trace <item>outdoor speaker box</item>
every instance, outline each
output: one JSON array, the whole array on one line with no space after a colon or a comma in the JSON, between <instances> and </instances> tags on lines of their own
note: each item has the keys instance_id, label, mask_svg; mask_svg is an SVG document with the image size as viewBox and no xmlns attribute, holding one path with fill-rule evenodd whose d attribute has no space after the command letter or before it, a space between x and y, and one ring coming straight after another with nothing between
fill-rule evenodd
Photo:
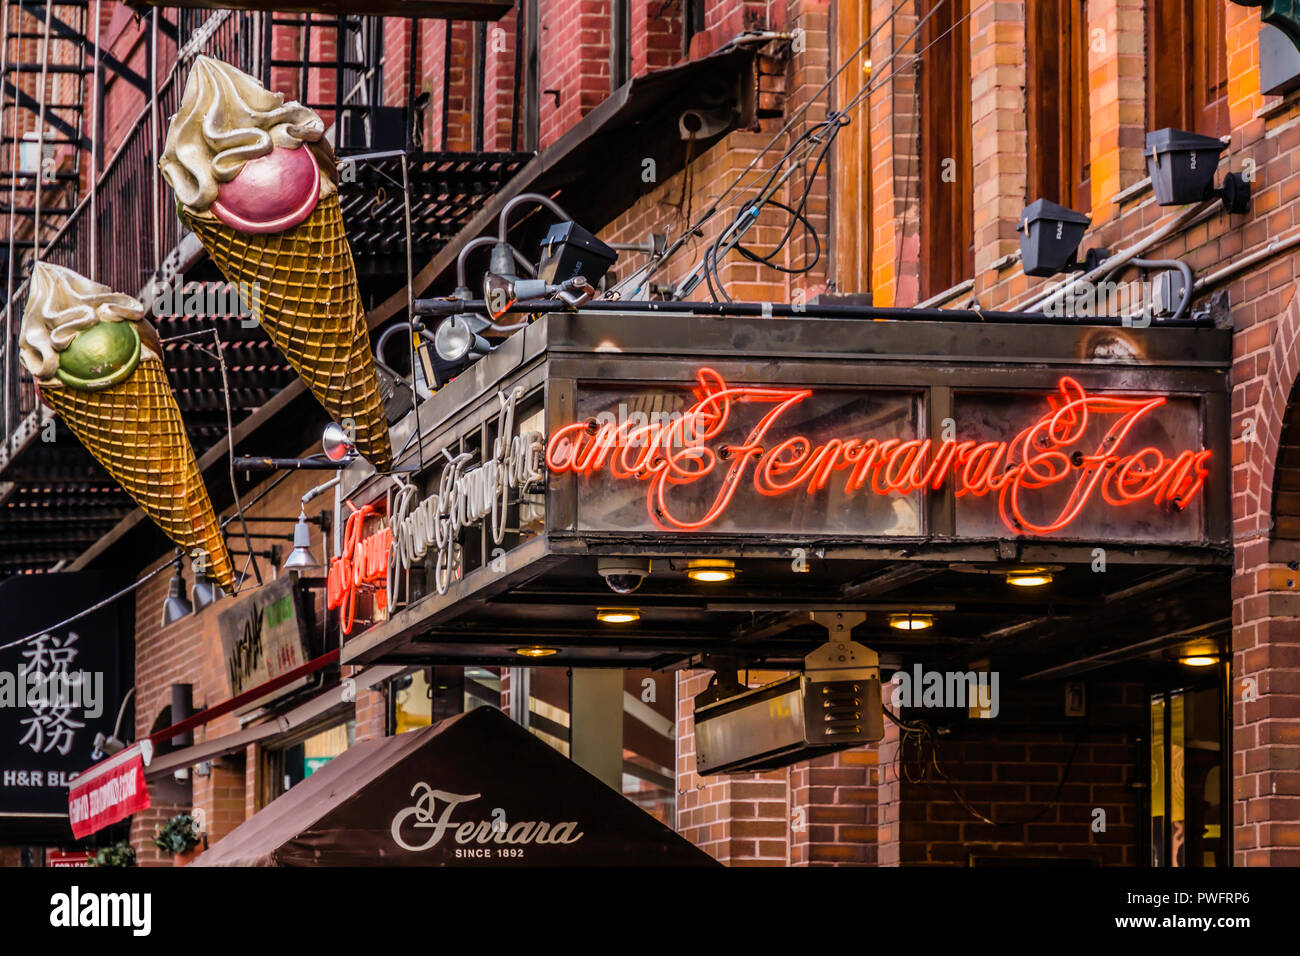
<instances>
[{"instance_id":1,"label":"outdoor speaker box","mask_svg":"<svg viewBox=\"0 0 1300 956\"><path fill-rule=\"evenodd\" d=\"M825 645L806 660L805 673L793 675L744 693L694 708L697 772L701 775L764 771L808 760L821 755L878 741L883 737L883 716L878 658L874 652L854 642L840 641Z\"/></svg>"},{"instance_id":2,"label":"outdoor speaker box","mask_svg":"<svg viewBox=\"0 0 1300 956\"><path fill-rule=\"evenodd\" d=\"M581 226L570 220L552 225L541 244L542 251L537 277L551 284L557 284L577 276L583 276L591 286L597 286L617 257L618 253Z\"/></svg>"},{"instance_id":3,"label":"outdoor speaker box","mask_svg":"<svg viewBox=\"0 0 1300 956\"><path fill-rule=\"evenodd\" d=\"M1220 156L1226 145L1218 139L1171 128L1148 133L1145 142L1145 155L1158 206L1185 205L1202 201L1212 194L1214 178Z\"/></svg>"},{"instance_id":4,"label":"outdoor speaker box","mask_svg":"<svg viewBox=\"0 0 1300 956\"><path fill-rule=\"evenodd\" d=\"M1020 246L1023 271L1028 275L1042 277L1050 276L1066 271L1073 263L1076 251L1091 221L1088 216L1045 199L1038 199L1024 209L1016 229L1020 234Z\"/></svg>"}]
</instances>

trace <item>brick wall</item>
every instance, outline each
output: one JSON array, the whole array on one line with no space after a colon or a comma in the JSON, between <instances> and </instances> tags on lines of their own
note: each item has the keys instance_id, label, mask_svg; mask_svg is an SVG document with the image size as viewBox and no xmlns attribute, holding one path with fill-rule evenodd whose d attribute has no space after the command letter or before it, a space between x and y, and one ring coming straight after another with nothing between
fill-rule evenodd
<instances>
[{"instance_id":1,"label":"brick wall","mask_svg":"<svg viewBox=\"0 0 1300 956\"><path fill-rule=\"evenodd\" d=\"M1200 288L1197 301L1226 292L1234 330L1232 488L1235 553L1233 665L1235 832L1236 862L1262 865L1300 862L1300 608L1295 603L1300 542L1278 510L1292 491L1289 450L1300 436L1283 437L1300 361L1297 355L1296 245L1266 251L1259 261ZM1226 26L1230 143L1220 174L1253 164L1255 199L1249 215L1232 217L1215 208L1201 221L1178 224L1188 210L1158 208L1145 177L1143 142L1147 121L1146 5L1140 0L1089 0L1087 22L1092 228L1081 246L1121 250L1163 228L1170 234L1144 251L1144 258L1182 258L1202 277L1298 234L1300 175L1290 160L1300 142L1300 97L1263 97L1259 89L1258 10L1221 0ZM983 309L1024 309L1044 294L1048 280L1026 278L1019 266L1014 231L1015 216L1027 202L1023 116L1025 108L1024 4L1002 0L971 0L972 114L974 120L976 295ZM872 293L877 304L914 304L916 194L908 174L915 156L915 103L909 69L900 69L871 96ZM883 63L915 23L902 15L872 45L873 62ZM836 218L836 244L857 242L866 229L847 216ZM852 274L847 267L831 279L845 292ZM891 4L872 3L873 22L881 22Z\"/></svg>"},{"instance_id":2,"label":"brick wall","mask_svg":"<svg viewBox=\"0 0 1300 956\"><path fill-rule=\"evenodd\" d=\"M1140 684L1089 684L1089 718L1062 718L1063 691L1060 684L1007 684L1000 688L1000 710L996 720L956 719L947 723L950 732L940 737L940 764L951 785L937 779L932 767L923 781L917 747L909 741L899 754L896 735L882 753L881 772L890 782L891 823L897 820L898 863L968 865L972 856L999 858L1033 856L1084 860L1107 865L1138 865L1139 791L1126 785L1144 776L1146 703ZM928 716L937 725L940 721L927 713L908 710L901 715L905 721Z\"/></svg>"},{"instance_id":3,"label":"brick wall","mask_svg":"<svg viewBox=\"0 0 1300 956\"><path fill-rule=\"evenodd\" d=\"M676 829L719 861L732 866L759 866L871 864L878 862L879 782L876 748L864 748L833 754L766 773L697 775L693 716L695 696L706 688L712 675L706 671L677 672L677 764L678 796ZM752 687L786 675L753 671L749 676Z\"/></svg>"},{"instance_id":4,"label":"brick wall","mask_svg":"<svg viewBox=\"0 0 1300 956\"><path fill-rule=\"evenodd\" d=\"M231 696L219 631L217 616L233 602L227 597L164 628L160 619L172 572L164 571L136 591L136 667L135 740L150 733L170 704L170 686L176 683L192 683L195 710L217 705ZM242 751L212 760L210 773L192 775L192 801L186 807L158 803L156 786L150 788L155 807L132 818L131 840L143 865L171 862L160 857L151 842L154 825L183 810L202 811L211 843L217 841L256 811L259 792L257 746ZM296 515L301 494L322 480L317 472L292 473L262 500L244 509L247 519ZM357 739L383 735L384 703L381 691L359 692L356 703ZM277 543L286 555L289 543L265 535L290 533L292 526L249 523L254 550L264 551ZM193 730L196 743L239 731L241 719L231 712ZM319 529L313 528L312 549L319 558L325 556ZM239 598L250 596L257 588L251 570ZM245 551L241 533L230 534L230 547ZM263 577L269 581L276 573L264 558L261 565ZM185 571L186 587L193 586L192 568ZM316 592L315 614L321 614L320 592ZM246 558L236 555L237 576ZM159 559L146 572L170 560ZM244 497L249 501L258 493L256 488Z\"/></svg>"},{"instance_id":5,"label":"brick wall","mask_svg":"<svg viewBox=\"0 0 1300 956\"><path fill-rule=\"evenodd\" d=\"M543 148L552 144L606 98L611 90L609 53L610 33L609 5L607 0L549 0L542 4L540 15L541 31L539 45L541 104L540 113L540 143Z\"/></svg>"}]
</instances>

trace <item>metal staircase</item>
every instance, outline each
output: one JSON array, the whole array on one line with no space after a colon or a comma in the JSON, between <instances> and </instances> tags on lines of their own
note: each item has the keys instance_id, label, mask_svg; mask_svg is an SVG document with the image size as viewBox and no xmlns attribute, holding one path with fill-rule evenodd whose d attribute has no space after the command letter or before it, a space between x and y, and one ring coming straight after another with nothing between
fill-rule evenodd
<instances>
[{"instance_id":1,"label":"metal staircase","mask_svg":"<svg viewBox=\"0 0 1300 956\"><path fill-rule=\"evenodd\" d=\"M0 146L7 160L0 165L0 214L7 224L4 256L13 269L5 268L6 299L25 278L39 244L41 253L76 208L94 149L92 131L87 129L87 97L93 71L94 43L89 32L98 3L93 0L5 0L3 7L4 38L0 56Z\"/></svg>"}]
</instances>

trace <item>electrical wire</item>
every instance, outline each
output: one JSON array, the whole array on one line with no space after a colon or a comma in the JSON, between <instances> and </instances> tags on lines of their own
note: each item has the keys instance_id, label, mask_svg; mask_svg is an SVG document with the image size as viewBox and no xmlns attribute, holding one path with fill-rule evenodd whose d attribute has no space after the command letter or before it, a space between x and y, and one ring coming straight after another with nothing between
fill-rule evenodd
<instances>
[{"instance_id":1,"label":"electrical wire","mask_svg":"<svg viewBox=\"0 0 1300 956\"><path fill-rule=\"evenodd\" d=\"M897 779L914 784L930 782L932 770L936 780L946 786L960 805L973 817L994 827L1019 827L1038 821L1058 805L1086 732L1086 727L1081 727L1051 801L1030 817L1015 821L995 821L974 808L952 779L945 772L941 764L941 748L936 735L928 722L924 720L905 722L882 705L885 716L899 727L901 733L898 751L895 755L895 775ZM916 747L919 773L913 778L908 771L905 749L910 741ZM928 759L925 751L929 747Z\"/></svg>"},{"instance_id":2,"label":"electrical wire","mask_svg":"<svg viewBox=\"0 0 1300 956\"><path fill-rule=\"evenodd\" d=\"M888 82L909 64L915 64L926 51L945 38L970 17L969 11L931 41L912 54L885 76L869 78L843 108L829 112L824 120L811 127L794 140L772 167L765 180L756 180L753 186L763 183L757 198L746 204L706 252L703 261L696 271L702 271L714 301L732 301L721 281L719 264L729 251L739 245L739 238L757 218L762 207L772 202L774 193L806 159L815 154L817 159L811 175L806 178L804 190L795 208L804 212L813 185L832 143L841 129L851 121L849 114L874 90ZM940 0L920 20L885 62L892 63L919 34L926 24L944 4ZM826 90L847 64L855 58L869 40L864 42L796 114L792 122ZM734 186L734 182L714 204L692 231L697 231L718 209L722 201ZM646 265L654 272L679 246L675 245L660 258ZM798 220L793 217L778 247L784 247ZM758 159L771 147L771 142L740 175L742 179ZM810 271L820 258L819 254L806 271ZM890 20L901 7L901 3L890 15ZM805 155L796 157L801 150Z\"/></svg>"},{"instance_id":3,"label":"electrical wire","mask_svg":"<svg viewBox=\"0 0 1300 956\"><path fill-rule=\"evenodd\" d=\"M0 651L4 651L38 639L52 631L59 630L116 601L140 587L164 571L172 567L174 560L168 560L158 568L114 594L64 620L19 639L0 646Z\"/></svg>"},{"instance_id":4,"label":"electrical wire","mask_svg":"<svg viewBox=\"0 0 1300 956\"><path fill-rule=\"evenodd\" d=\"M697 234L699 229L719 212L727 198L781 138L791 131L795 124L802 116L838 78L847 67L875 38L878 33L893 20L909 0L900 0L889 13L847 57L844 62L810 97L754 157L701 216L697 222L687 228L679 238L659 257L651 260L619 284L620 289L645 273L636 283L638 289L652 278L665 262L684 246L689 239Z\"/></svg>"}]
</instances>

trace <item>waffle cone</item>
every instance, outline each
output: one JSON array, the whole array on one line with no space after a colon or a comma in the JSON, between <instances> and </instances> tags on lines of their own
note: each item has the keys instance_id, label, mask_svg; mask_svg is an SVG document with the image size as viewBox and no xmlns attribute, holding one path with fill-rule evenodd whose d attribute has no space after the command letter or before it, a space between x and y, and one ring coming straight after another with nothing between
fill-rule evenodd
<instances>
[{"instance_id":1,"label":"waffle cone","mask_svg":"<svg viewBox=\"0 0 1300 956\"><path fill-rule=\"evenodd\" d=\"M166 535L189 554L199 551L206 556L208 573L227 593L234 593L233 565L161 361L144 357L126 380L99 391L84 391L66 387L42 388L41 397L60 415L80 441Z\"/></svg>"},{"instance_id":2,"label":"waffle cone","mask_svg":"<svg viewBox=\"0 0 1300 956\"><path fill-rule=\"evenodd\" d=\"M254 315L334 421L350 429L358 452L382 472L392 469L392 455L387 422L351 253L346 239L337 194L322 198L310 216L296 227L274 234L247 234L210 218L182 215L230 283L252 290Z\"/></svg>"}]
</instances>

